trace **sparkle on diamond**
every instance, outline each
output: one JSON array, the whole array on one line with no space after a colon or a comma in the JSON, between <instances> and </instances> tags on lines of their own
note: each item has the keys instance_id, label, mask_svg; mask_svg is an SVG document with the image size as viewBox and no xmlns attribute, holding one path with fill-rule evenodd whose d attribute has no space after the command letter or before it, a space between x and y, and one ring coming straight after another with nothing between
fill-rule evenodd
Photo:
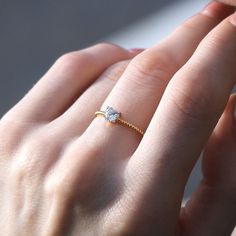
<instances>
[{"instance_id":1,"label":"sparkle on diamond","mask_svg":"<svg viewBox=\"0 0 236 236\"><path fill-rule=\"evenodd\" d=\"M111 107L108 106L105 111L105 119L110 122L115 123L120 116L120 113L119 113Z\"/></svg>"}]
</instances>

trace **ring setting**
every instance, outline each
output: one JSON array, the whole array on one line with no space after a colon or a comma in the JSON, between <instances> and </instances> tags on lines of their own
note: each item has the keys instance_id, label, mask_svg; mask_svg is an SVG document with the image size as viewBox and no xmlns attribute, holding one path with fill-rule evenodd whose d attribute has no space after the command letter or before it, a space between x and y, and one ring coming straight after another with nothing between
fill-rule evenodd
<instances>
[{"instance_id":1,"label":"ring setting","mask_svg":"<svg viewBox=\"0 0 236 236\"><path fill-rule=\"evenodd\" d=\"M120 118L121 114L121 113L118 112L111 107L109 106L108 105L105 111L105 120L106 120L112 123L116 123L119 118Z\"/></svg>"},{"instance_id":2,"label":"ring setting","mask_svg":"<svg viewBox=\"0 0 236 236\"><path fill-rule=\"evenodd\" d=\"M127 121L122 118L121 117L121 113L117 111L113 108L110 106L106 106L108 107L104 110L106 111L99 111L95 112L95 117L99 116L103 116L107 122L108 121L109 123L116 124L114 123L120 124L127 127L132 129L137 132L141 135L143 136L144 135L144 131Z\"/></svg>"}]
</instances>

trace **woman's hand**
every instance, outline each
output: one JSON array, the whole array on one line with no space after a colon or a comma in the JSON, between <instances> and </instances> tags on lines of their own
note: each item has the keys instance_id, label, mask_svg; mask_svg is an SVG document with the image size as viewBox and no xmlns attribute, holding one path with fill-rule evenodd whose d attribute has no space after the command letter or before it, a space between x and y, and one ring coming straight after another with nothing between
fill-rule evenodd
<instances>
[{"instance_id":1,"label":"woman's hand","mask_svg":"<svg viewBox=\"0 0 236 236\"><path fill-rule=\"evenodd\" d=\"M236 221L236 182L235 178L236 164L236 124L233 114L236 99L232 96L228 103L229 97L236 80L236 24L229 15L232 9L218 3L212 3L205 10L191 18L160 43L136 56L138 51L131 52L110 44L101 44L62 56L26 96L2 118L0 124L0 226L2 235L41 235L46 236L57 235L110 235L198 235L229 235L233 229ZM181 209L181 203L186 182L193 167L208 141L203 165L204 178L197 191L187 205ZM94 112L109 105L122 112L122 117L145 131L143 138L133 130L118 124L110 124L100 117L94 118Z\"/></svg>"}]
</instances>

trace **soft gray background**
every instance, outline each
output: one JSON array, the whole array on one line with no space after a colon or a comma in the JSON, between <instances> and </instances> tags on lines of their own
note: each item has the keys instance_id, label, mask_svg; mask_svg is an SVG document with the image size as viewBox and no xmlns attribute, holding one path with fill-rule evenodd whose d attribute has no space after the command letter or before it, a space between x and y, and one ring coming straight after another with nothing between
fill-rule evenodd
<instances>
[{"instance_id":1,"label":"soft gray background","mask_svg":"<svg viewBox=\"0 0 236 236\"><path fill-rule=\"evenodd\" d=\"M0 102L0 116L14 104L34 84L53 62L55 59L65 52L76 50L97 42L116 31L154 12L158 12L164 6L173 1L169 0L118 0L49 0L45 1L25 0L0 0Z\"/></svg>"}]
</instances>

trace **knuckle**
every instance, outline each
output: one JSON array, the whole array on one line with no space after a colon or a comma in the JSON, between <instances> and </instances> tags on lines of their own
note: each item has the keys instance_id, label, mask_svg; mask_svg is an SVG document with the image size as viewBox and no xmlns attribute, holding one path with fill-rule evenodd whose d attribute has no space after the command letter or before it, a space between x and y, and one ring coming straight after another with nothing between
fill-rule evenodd
<instances>
[{"instance_id":1,"label":"knuckle","mask_svg":"<svg viewBox=\"0 0 236 236\"><path fill-rule=\"evenodd\" d=\"M24 160L25 161L19 161L19 160L11 166L11 174L12 178L16 183L21 184L19 183L24 183L26 180L31 178L31 176L33 168L32 162Z\"/></svg>"},{"instance_id":2,"label":"knuckle","mask_svg":"<svg viewBox=\"0 0 236 236\"><path fill-rule=\"evenodd\" d=\"M47 152L53 148L53 144L49 146L48 144L51 142L50 137L51 139L50 135L46 134L45 135L42 131L44 130L40 130L36 131L30 135L29 135L25 141L25 144L23 145L22 152L24 154L27 156L33 157L37 158L42 156L42 154L47 155Z\"/></svg>"},{"instance_id":3,"label":"knuckle","mask_svg":"<svg viewBox=\"0 0 236 236\"><path fill-rule=\"evenodd\" d=\"M102 42L95 45L95 47L97 47L101 49L102 50L107 51L105 50L109 50L112 49L110 50L122 51L122 52L126 50L124 49L120 46L116 45L112 43L104 42Z\"/></svg>"},{"instance_id":4,"label":"knuckle","mask_svg":"<svg viewBox=\"0 0 236 236\"><path fill-rule=\"evenodd\" d=\"M102 75L103 78L113 81L118 81L118 80L124 72L128 65L130 61L131 60L124 60L126 61L121 61L116 63L111 66L106 70L104 72Z\"/></svg>"},{"instance_id":5,"label":"knuckle","mask_svg":"<svg viewBox=\"0 0 236 236\"><path fill-rule=\"evenodd\" d=\"M0 153L1 157L4 156L8 157L11 156L11 153L14 153L16 149L17 149L30 128L31 128L31 124L29 124L25 122L16 121L14 116L10 115L5 116L0 122Z\"/></svg>"},{"instance_id":6,"label":"knuckle","mask_svg":"<svg viewBox=\"0 0 236 236\"><path fill-rule=\"evenodd\" d=\"M15 128L16 124L18 127L18 125L22 125L22 122L18 122L19 120L20 119L16 119L16 114L14 112L14 108L11 109L1 117L0 121L0 125L1 129L7 129L12 127L13 125Z\"/></svg>"},{"instance_id":7,"label":"knuckle","mask_svg":"<svg viewBox=\"0 0 236 236\"><path fill-rule=\"evenodd\" d=\"M174 92L170 94L169 98L171 102L174 106L178 112L175 114L180 114L182 118L183 117L189 119L194 120L201 123L205 123L209 122L211 118L211 114L214 113L215 109L214 108L210 106L212 102L211 100L212 98L210 94L211 93L205 90L207 89L202 89L200 94L198 92L189 89L188 86L189 84L185 87L184 85L180 83L179 86L175 86ZM196 90L200 89L195 86ZM188 81L188 83L191 83L191 82ZM190 87L195 88L191 86L190 86Z\"/></svg>"},{"instance_id":8,"label":"knuckle","mask_svg":"<svg viewBox=\"0 0 236 236\"><path fill-rule=\"evenodd\" d=\"M59 197L57 198L64 199L72 195L73 188L70 187L68 176L62 173L58 174L53 174L45 181L44 190L45 194L50 198Z\"/></svg>"},{"instance_id":9,"label":"knuckle","mask_svg":"<svg viewBox=\"0 0 236 236\"><path fill-rule=\"evenodd\" d=\"M195 24L193 21L194 18L192 17L190 18L189 19L185 21L177 27L177 30L183 30L192 31L188 33L190 34L191 35L190 33L193 32L198 32L202 30L201 24Z\"/></svg>"},{"instance_id":10,"label":"knuckle","mask_svg":"<svg viewBox=\"0 0 236 236\"><path fill-rule=\"evenodd\" d=\"M92 192L98 181L98 178L95 177L100 170L95 167L97 162L98 153L96 148L88 148L86 144L80 145L77 143L71 143L61 159L62 160L51 172L48 176L45 187L45 191L48 196L58 196L61 198L68 198L73 197L76 195L78 202L86 202L87 196Z\"/></svg>"},{"instance_id":11,"label":"knuckle","mask_svg":"<svg viewBox=\"0 0 236 236\"><path fill-rule=\"evenodd\" d=\"M42 192L46 201L52 203L60 207L61 203L62 204L67 207L63 209L63 212L57 208L58 212L57 211L57 215L66 214L72 211L74 207L76 207L74 203L73 204L75 194L77 189L78 188L73 188L73 186L71 186L70 181L66 175L60 174L54 175L53 173L53 177L51 176L47 176L42 184ZM76 206L77 204L77 198L76 200Z\"/></svg>"},{"instance_id":12,"label":"knuckle","mask_svg":"<svg viewBox=\"0 0 236 236\"><path fill-rule=\"evenodd\" d=\"M140 79L142 79L141 83L162 83L166 84L167 83L175 68L177 67L175 62L173 56L165 50L165 52L161 50L160 49L158 53L157 51L151 52L145 52L140 54L133 59L130 63L131 72L138 76L134 77L136 78L136 82L140 82Z\"/></svg>"},{"instance_id":13,"label":"knuckle","mask_svg":"<svg viewBox=\"0 0 236 236\"><path fill-rule=\"evenodd\" d=\"M10 178L12 182L17 186L15 187L22 187L29 184L29 183L33 178L35 170L36 165L33 165L32 161L28 160L17 160L12 165L10 169Z\"/></svg>"},{"instance_id":14,"label":"knuckle","mask_svg":"<svg viewBox=\"0 0 236 236\"><path fill-rule=\"evenodd\" d=\"M69 52L65 54L58 58L55 64L61 67L63 68L61 69L76 69L78 66L83 67L92 62L92 57L84 50L79 50L81 51L77 51Z\"/></svg>"},{"instance_id":15,"label":"knuckle","mask_svg":"<svg viewBox=\"0 0 236 236\"><path fill-rule=\"evenodd\" d=\"M66 74L70 73L75 74L77 75L79 70L81 73L81 69L85 70L85 69L89 70L94 67L96 68L99 61L96 58L90 48L86 48L78 51L74 51L66 53L58 58L55 63L53 67L63 74L66 73ZM122 58L128 57L127 51L124 49L118 46L108 43L100 43L90 47L92 48L97 48L95 49L97 50L93 52L99 52L102 56L102 52L113 53Z\"/></svg>"},{"instance_id":16,"label":"knuckle","mask_svg":"<svg viewBox=\"0 0 236 236\"><path fill-rule=\"evenodd\" d=\"M47 158L51 153L52 147L48 148L49 139L44 135L36 134L38 135L32 134L34 135L29 135L21 144L13 158L13 161L11 165L11 173L12 177L18 184L30 181L33 181L33 179L37 178L45 163L46 166L46 162L42 162L42 158Z\"/></svg>"}]
</instances>

